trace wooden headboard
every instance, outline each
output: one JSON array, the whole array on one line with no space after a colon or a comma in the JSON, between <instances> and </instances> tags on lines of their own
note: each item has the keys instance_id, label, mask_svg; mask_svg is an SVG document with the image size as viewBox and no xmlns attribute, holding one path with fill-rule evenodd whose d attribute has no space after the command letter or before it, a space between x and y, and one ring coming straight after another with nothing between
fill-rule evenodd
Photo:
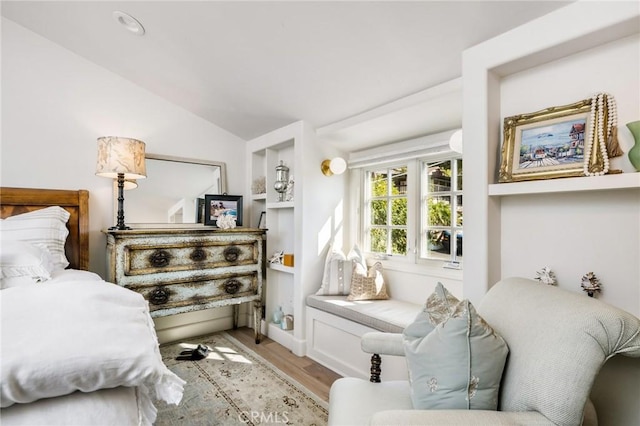
<instances>
[{"instance_id":1,"label":"wooden headboard","mask_svg":"<svg viewBox=\"0 0 640 426\"><path fill-rule=\"evenodd\" d=\"M70 268L84 270L89 270L89 193L85 190L64 190L21 188L0 187L0 217L4 218L52 206L59 206L71 213L67 225L69 232L65 247L66 256L70 263Z\"/></svg>"}]
</instances>

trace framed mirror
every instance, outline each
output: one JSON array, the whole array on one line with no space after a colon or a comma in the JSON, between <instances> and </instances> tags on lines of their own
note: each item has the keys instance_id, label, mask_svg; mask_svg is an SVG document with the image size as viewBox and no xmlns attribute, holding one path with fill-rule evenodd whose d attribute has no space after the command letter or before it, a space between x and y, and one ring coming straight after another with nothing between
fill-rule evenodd
<instances>
[{"instance_id":1,"label":"framed mirror","mask_svg":"<svg viewBox=\"0 0 640 426\"><path fill-rule=\"evenodd\" d=\"M125 219L127 224L131 226L138 224L195 224L204 217L198 214L200 208L204 207L204 198L206 194L224 194L226 190L226 164L222 162L207 161L195 159L160 155L145 153L147 177L125 185L124 202ZM115 186L114 197L117 206L117 186Z\"/></svg>"}]
</instances>

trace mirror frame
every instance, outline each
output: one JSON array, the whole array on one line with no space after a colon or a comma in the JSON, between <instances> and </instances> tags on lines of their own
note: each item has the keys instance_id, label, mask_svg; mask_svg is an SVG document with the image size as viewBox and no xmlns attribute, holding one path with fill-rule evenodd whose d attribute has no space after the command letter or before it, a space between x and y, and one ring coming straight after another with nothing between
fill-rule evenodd
<instances>
[{"instance_id":1,"label":"mirror frame","mask_svg":"<svg viewBox=\"0 0 640 426\"><path fill-rule=\"evenodd\" d=\"M227 193L226 174L226 162L221 162L181 157L155 154L149 153L145 153L145 159L152 159L164 161L178 162L185 163L201 165L218 166L221 170L221 177L220 181L221 185L221 194Z\"/></svg>"},{"instance_id":2,"label":"mirror frame","mask_svg":"<svg viewBox=\"0 0 640 426\"><path fill-rule=\"evenodd\" d=\"M220 182L221 190L220 195L227 193L226 168L226 163L222 162L196 159L176 156L172 156L149 153L145 153L145 160L151 159L155 160L193 164L199 165L214 166L220 167ZM140 228L179 228L204 226L203 224L193 223L164 223L160 222L154 223L150 223L135 222L125 224L133 229ZM114 179L113 204L113 213L114 221L117 216L118 194L117 182ZM126 193L125 195L125 220L126 218Z\"/></svg>"}]
</instances>

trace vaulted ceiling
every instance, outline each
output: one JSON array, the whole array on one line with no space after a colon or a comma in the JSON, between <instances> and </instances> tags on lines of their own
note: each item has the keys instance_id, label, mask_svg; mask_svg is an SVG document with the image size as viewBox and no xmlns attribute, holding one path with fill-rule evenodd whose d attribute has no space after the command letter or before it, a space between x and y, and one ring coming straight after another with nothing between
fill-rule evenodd
<instances>
[{"instance_id":1,"label":"vaulted ceiling","mask_svg":"<svg viewBox=\"0 0 640 426\"><path fill-rule=\"evenodd\" d=\"M350 117L366 116L366 112L423 91L461 76L461 52L465 49L563 6L570 2L542 1L287 1L282 2L262 1L68 1L2 1L2 15L103 67L245 139L249 139L301 119L318 128L325 129L324 138L331 139L332 129L345 129L336 123L348 122ZM461 101L457 97L438 107L413 113L411 133L443 131L460 125ZM116 10L128 13L141 22L147 32L143 36L137 36L125 30L111 15ZM350 135L340 142L347 151L381 142L364 130ZM393 128L402 125L402 116L388 124ZM402 132L392 133L386 137L403 137Z\"/></svg>"}]
</instances>

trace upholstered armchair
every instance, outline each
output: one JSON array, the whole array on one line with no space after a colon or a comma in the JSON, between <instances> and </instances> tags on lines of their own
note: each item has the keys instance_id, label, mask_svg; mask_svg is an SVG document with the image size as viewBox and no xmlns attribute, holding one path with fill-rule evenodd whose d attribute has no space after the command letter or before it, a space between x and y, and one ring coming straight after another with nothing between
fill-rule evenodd
<instances>
[{"instance_id":1,"label":"upholstered armchair","mask_svg":"<svg viewBox=\"0 0 640 426\"><path fill-rule=\"evenodd\" d=\"M594 381L601 368L608 359L617 354L640 358L640 318L586 295L567 291L524 278L507 278L493 286L476 309L481 316L507 343L509 350L499 389L498 410L413 410L410 382L406 381L375 382L379 376L379 354L404 356L403 335L390 333L366 333L361 340L362 351L373 354L372 381L355 378L341 378L333 384L330 394L329 425L508 425L597 425L597 417L589 396Z\"/></svg>"}]
</instances>

